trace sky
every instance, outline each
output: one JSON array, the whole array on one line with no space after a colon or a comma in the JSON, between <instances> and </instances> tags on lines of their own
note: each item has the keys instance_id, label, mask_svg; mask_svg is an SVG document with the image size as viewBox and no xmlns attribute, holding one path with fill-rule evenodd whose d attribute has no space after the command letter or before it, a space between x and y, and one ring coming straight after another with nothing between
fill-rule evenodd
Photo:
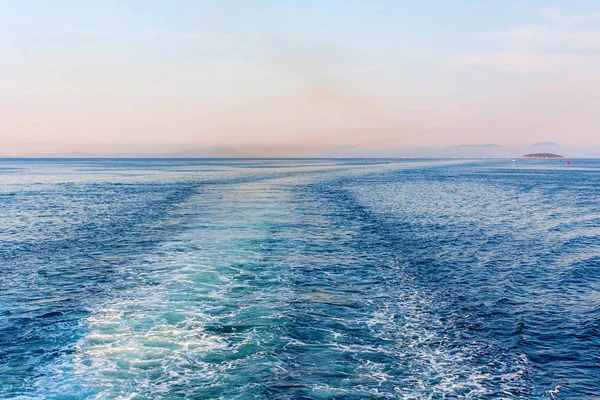
<instances>
[{"instance_id":1,"label":"sky","mask_svg":"<svg viewBox=\"0 0 600 400\"><path fill-rule=\"evenodd\" d=\"M0 1L0 156L29 156L70 152L155 154L205 148L234 149L253 156L297 156L323 154L328 150L427 147L493 143L510 147L522 147L544 140L575 148L600 148L600 1L445 0L413 1L354 0L222 1L181 0L79 1Z\"/></svg>"}]
</instances>

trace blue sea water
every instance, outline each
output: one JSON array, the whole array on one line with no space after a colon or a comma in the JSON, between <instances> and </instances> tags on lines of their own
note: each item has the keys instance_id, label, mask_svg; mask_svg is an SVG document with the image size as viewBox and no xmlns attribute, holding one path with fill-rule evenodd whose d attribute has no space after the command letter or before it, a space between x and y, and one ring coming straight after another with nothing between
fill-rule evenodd
<instances>
[{"instance_id":1,"label":"blue sea water","mask_svg":"<svg viewBox=\"0 0 600 400\"><path fill-rule=\"evenodd\" d=\"M362 160L0 160L0 399L440 399L559 399L600 398L600 160L577 160L569 166L556 160L380 160L367 164Z\"/></svg>"}]
</instances>

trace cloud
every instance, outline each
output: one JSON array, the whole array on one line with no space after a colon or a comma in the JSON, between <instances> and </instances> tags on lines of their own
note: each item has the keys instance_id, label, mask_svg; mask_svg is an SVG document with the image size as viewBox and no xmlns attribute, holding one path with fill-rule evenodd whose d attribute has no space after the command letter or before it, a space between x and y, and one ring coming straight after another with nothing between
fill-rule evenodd
<instances>
[{"instance_id":1,"label":"cloud","mask_svg":"<svg viewBox=\"0 0 600 400\"><path fill-rule=\"evenodd\" d=\"M587 14L569 14L557 9L546 8L540 11L537 24L513 27L502 31L486 32L477 38L489 46L489 51L480 53L463 55L458 60L458 65L466 67L485 67L519 73L528 73L550 71L562 71L566 73L592 69L600 67L600 58L597 53L600 48L600 25L594 22L600 22L600 14L591 13Z\"/></svg>"},{"instance_id":2,"label":"cloud","mask_svg":"<svg viewBox=\"0 0 600 400\"><path fill-rule=\"evenodd\" d=\"M488 38L506 47L516 49L528 49L534 51L555 51L574 52L600 49L600 32L562 30L547 26L530 26L526 27L518 27L499 32L494 32L487 35Z\"/></svg>"},{"instance_id":3,"label":"cloud","mask_svg":"<svg viewBox=\"0 0 600 400\"><path fill-rule=\"evenodd\" d=\"M555 70L575 65L577 62L572 56L564 55L544 55L524 53L506 52L497 52L493 53L468 55L459 59L458 64L462 66L473 67L488 67L516 73L528 73Z\"/></svg>"},{"instance_id":4,"label":"cloud","mask_svg":"<svg viewBox=\"0 0 600 400\"><path fill-rule=\"evenodd\" d=\"M577 26L589 23L600 22L600 13L595 12L589 13L571 13L555 8L546 7L539 10L539 14L544 20L560 24L564 26Z\"/></svg>"},{"instance_id":5,"label":"cloud","mask_svg":"<svg viewBox=\"0 0 600 400\"><path fill-rule=\"evenodd\" d=\"M278 146L311 146L334 147L344 144L355 146L394 142L423 133L422 125L416 122L419 118L404 110L406 99L397 98L398 102L393 103L365 89L377 78L371 74L355 74L354 54L341 47L312 42L284 36L264 40L264 50L268 55L262 66L273 82L278 82L278 90L231 103L210 116L206 121L215 132L244 132L251 144L261 137L267 137ZM229 118L235 114L235 119ZM239 142L245 139L235 139Z\"/></svg>"}]
</instances>

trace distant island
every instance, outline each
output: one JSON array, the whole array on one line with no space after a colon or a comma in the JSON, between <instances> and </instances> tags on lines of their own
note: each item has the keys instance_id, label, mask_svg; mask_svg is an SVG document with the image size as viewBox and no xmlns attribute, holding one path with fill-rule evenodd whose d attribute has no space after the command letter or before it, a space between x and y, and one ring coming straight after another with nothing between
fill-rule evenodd
<instances>
[{"instance_id":1,"label":"distant island","mask_svg":"<svg viewBox=\"0 0 600 400\"><path fill-rule=\"evenodd\" d=\"M530 154L527 154L520 157L521 158L564 158L564 156L559 155L551 153L534 153Z\"/></svg>"}]
</instances>

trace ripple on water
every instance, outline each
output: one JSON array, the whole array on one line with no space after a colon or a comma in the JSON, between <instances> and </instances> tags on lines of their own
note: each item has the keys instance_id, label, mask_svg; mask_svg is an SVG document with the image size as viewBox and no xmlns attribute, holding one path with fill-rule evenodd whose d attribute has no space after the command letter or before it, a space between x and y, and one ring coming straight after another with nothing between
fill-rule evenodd
<instances>
[{"instance_id":1,"label":"ripple on water","mask_svg":"<svg viewBox=\"0 0 600 400\"><path fill-rule=\"evenodd\" d=\"M598 204L590 199L599 193L598 177L585 170L570 172L530 165L525 169L503 165L501 161L387 166L326 163L305 165L297 161L290 165L219 166L213 170L197 165L132 165L74 172L76 184L58 185L54 176L43 187L7 185L21 200L1 204L14 212L14 228L36 227L9 237L1 282L11 296L1 311L0 329L18 333L1 351L25 368L3 375L0 397L29 399L100 398L139 399L166 398L561 398L589 397L598 394L598 325L600 308L598 271ZM51 197L58 190L61 194L48 203L60 218L52 220L35 199ZM27 348L45 348L42 356L18 363ZM110 196L121 200L119 209L111 209ZM88 185L84 177L94 172L94 182ZM166 182L177 176L178 184Z\"/></svg>"}]
</instances>

